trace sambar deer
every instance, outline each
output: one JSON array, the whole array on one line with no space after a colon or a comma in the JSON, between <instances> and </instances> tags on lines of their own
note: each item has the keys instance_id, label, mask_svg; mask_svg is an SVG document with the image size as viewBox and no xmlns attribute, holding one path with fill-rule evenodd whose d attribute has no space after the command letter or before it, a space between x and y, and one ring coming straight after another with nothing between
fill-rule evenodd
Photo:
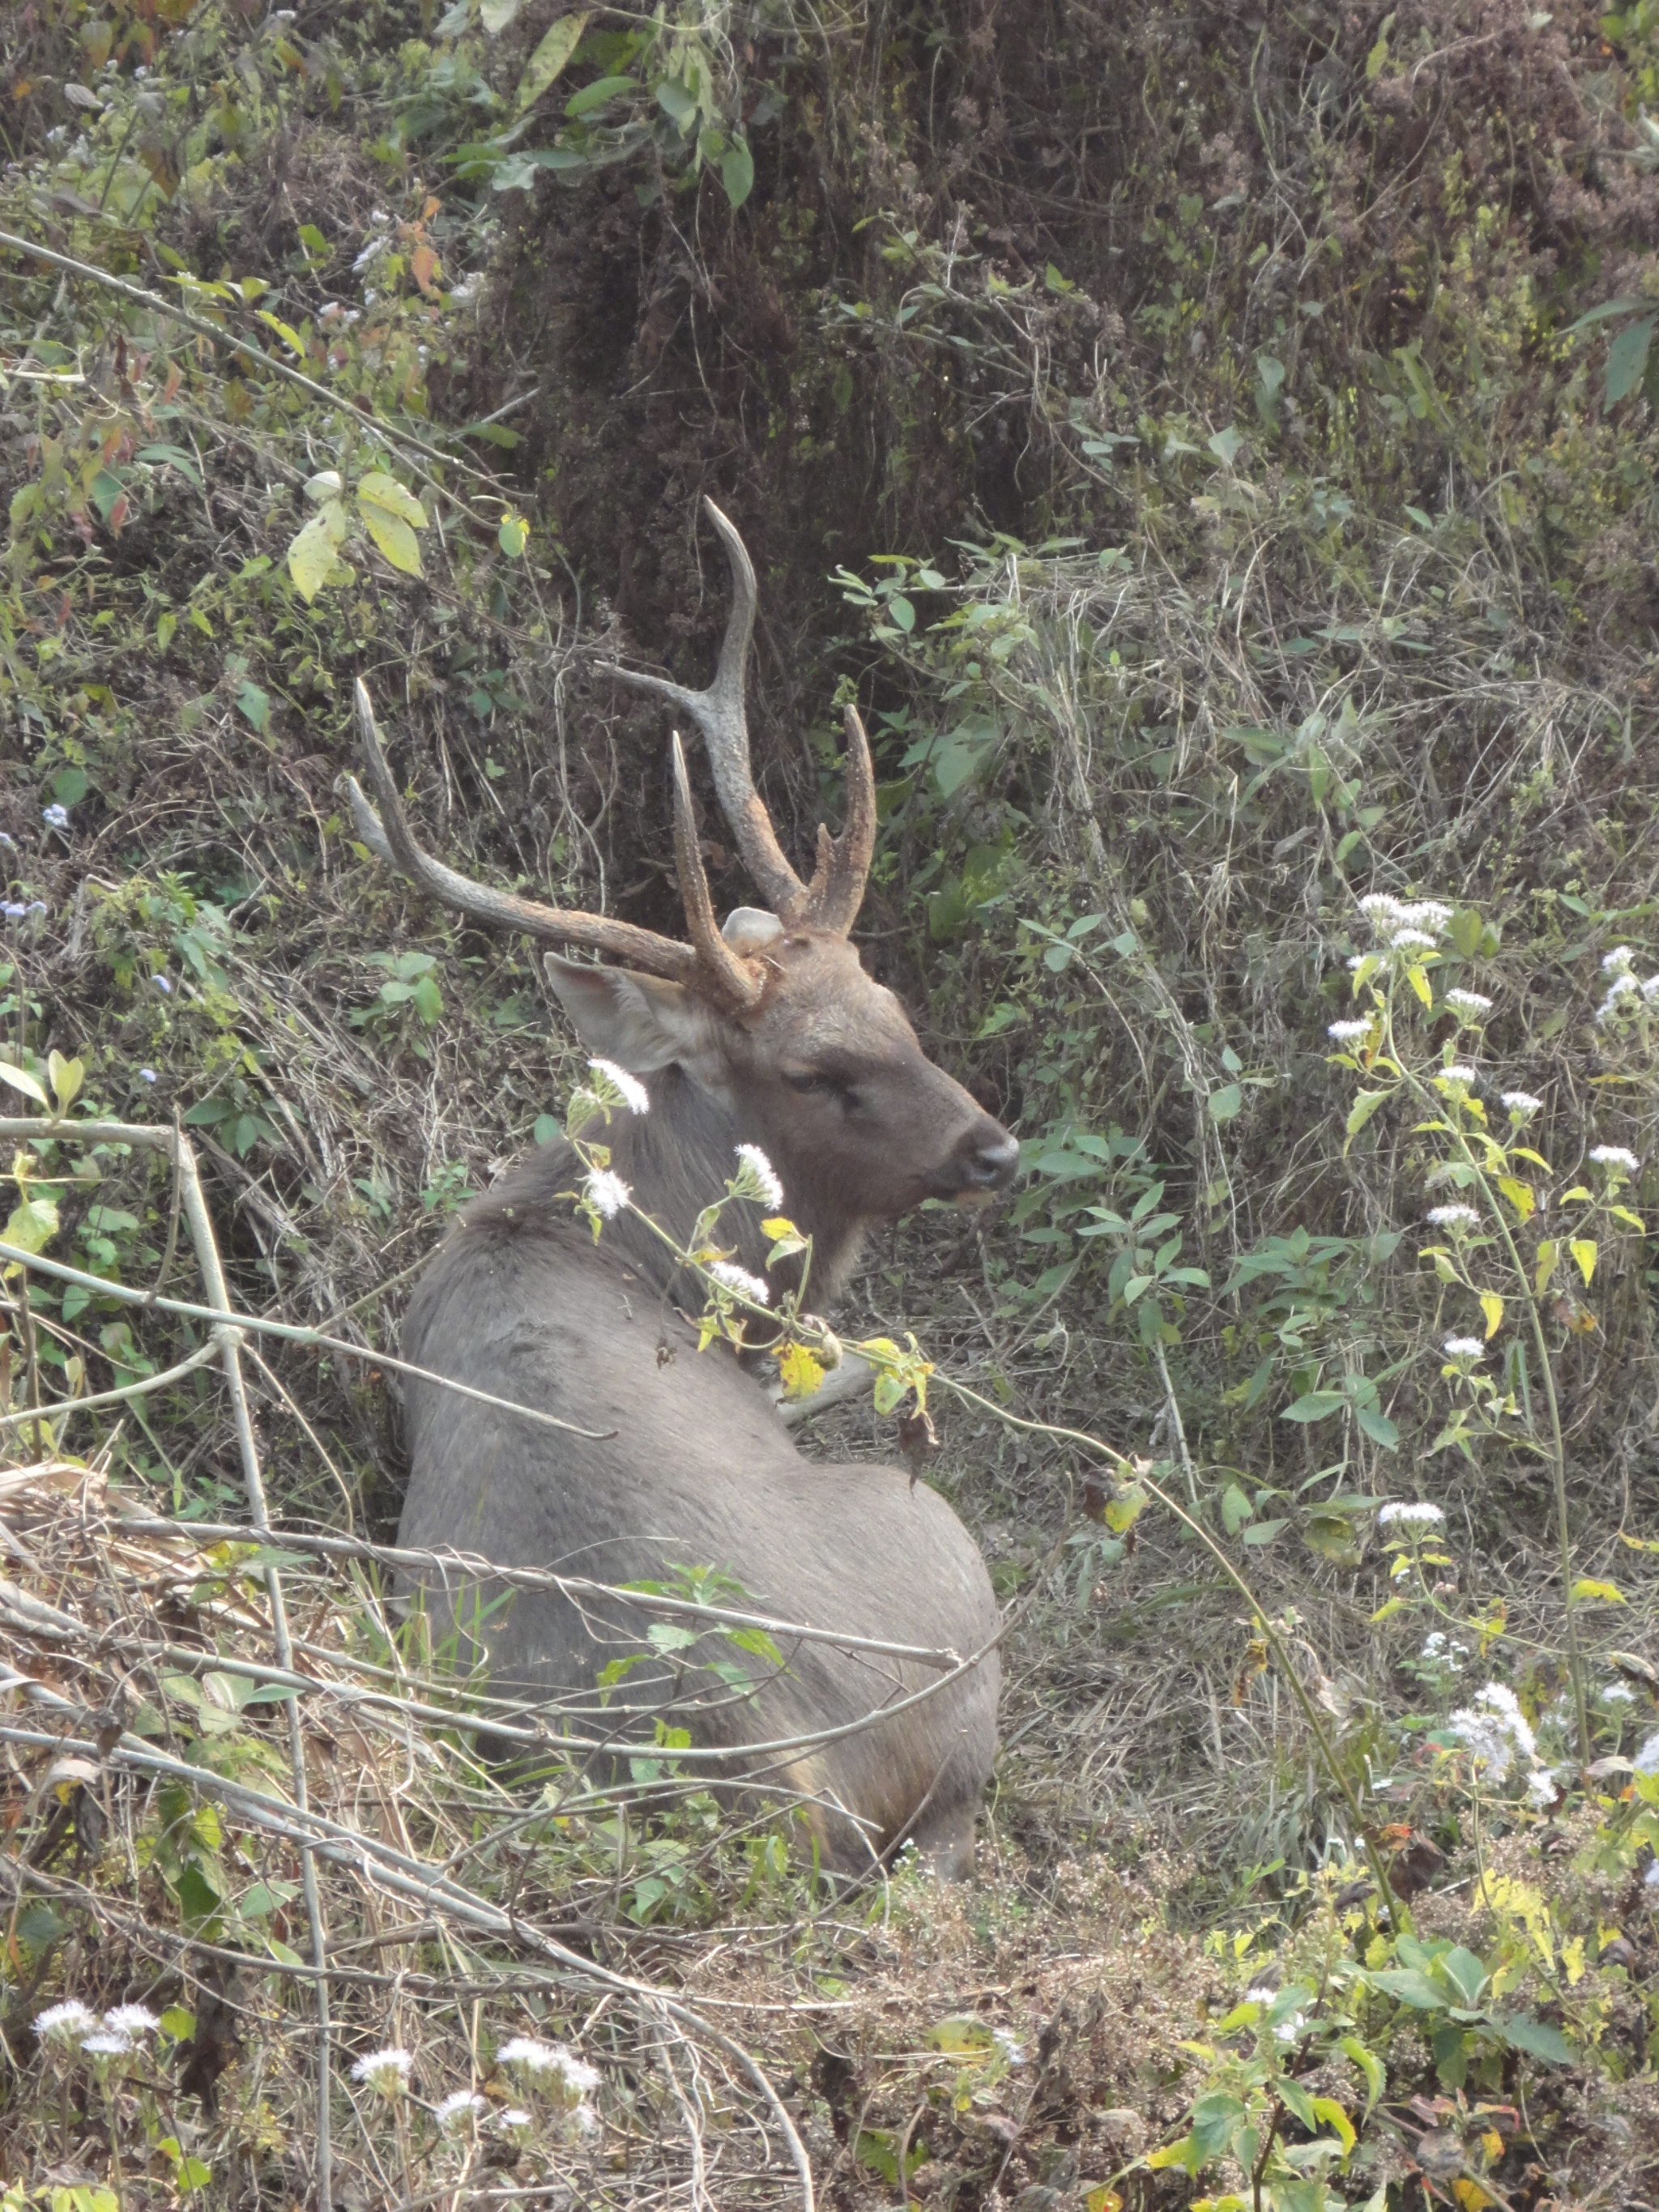
<instances>
[{"instance_id":1,"label":"sambar deer","mask_svg":"<svg viewBox=\"0 0 1659 2212\"><path fill-rule=\"evenodd\" d=\"M408 1386L405 1423L411 1469L398 1541L617 1584L672 1577L676 1566L722 1570L746 1595L732 1601L850 1642L787 1639L784 1667L751 1657L752 1687L730 1687L730 1646L720 1637L666 1658L647 1641L648 1612L619 1597L595 1603L424 1571L425 1604L488 1668L492 1690L604 1722L595 1672L619 1656L637 1655L616 1700L684 1727L695 1744L730 1751L720 1781L798 1797L826 1867L864 1873L909 1841L937 1872L963 1874L996 1740L998 1609L980 1553L943 1497L893 1467L808 1462L753 1377L724 1345L700 1358L687 1316L706 1301L658 1237L629 1212L607 1224L598 1247L570 1200L585 1171L568 1143L556 1140L521 1160L465 1212L418 1282L403 1334L405 1355L419 1366L591 1432L563 1435L424 1382ZM734 598L714 682L702 693L618 666L614 674L681 706L702 731L722 807L768 911L741 908L716 926L675 735L675 850L690 942L491 890L444 867L415 844L359 684L359 722L379 818L354 781L349 788L362 841L422 888L474 920L626 963L605 967L548 957L550 981L587 1049L644 1081L649 1110L614 1117L604 1138L636 1206L680 1240L735 1171L734 1147L759 1146L783 1184L783 1210L813 1242L809 1293L817 1304L847 1278L866 1224L902 1215L928 1198L982 1203L1013 1176L1016 1141L926 1055L896 998L866 974L848 936L860 904L876 829L874 775L857 713L847 711L847 823L839 839L820 829L815 873L804 884L783 854L752 779L743 691L756 605L754 573L738 532L708 501L730 562ZM742 1201L721 1214L720 1237L752 1273L765 1267L764 1206ZM860 1648L849 1640L985 1655L932 1698L909 1702L941 1677L936 1667ZM724 1681L700 1665L711 1649L728 1662Z\"/></svg>"}]
</instances>

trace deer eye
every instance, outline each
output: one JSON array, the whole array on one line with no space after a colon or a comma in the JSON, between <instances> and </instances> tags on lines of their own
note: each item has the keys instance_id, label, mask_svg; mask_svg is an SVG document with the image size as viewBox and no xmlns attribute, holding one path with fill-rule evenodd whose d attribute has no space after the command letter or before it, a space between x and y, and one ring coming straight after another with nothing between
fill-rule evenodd
<instances>
[{"instance_id":1,"label":"deer eye","mask_svg":"<svg viewBox=\"0 0 1659 2212\"><path fill-rule=\"evenodd\" d=\"M849 1110L856 1103L856 1093L851 1082L840 1075L820 1069L785 1073L784 1079L792 1090L803 1096L819 1096L833 1099Z\"/></svg>"}]
</instances>

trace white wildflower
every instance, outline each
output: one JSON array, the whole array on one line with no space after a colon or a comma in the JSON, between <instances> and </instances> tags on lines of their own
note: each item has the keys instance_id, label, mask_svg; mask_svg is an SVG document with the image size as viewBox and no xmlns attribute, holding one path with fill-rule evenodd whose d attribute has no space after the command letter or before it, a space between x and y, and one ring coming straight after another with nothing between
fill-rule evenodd
<instances>
[{"instance_id":1,"label":"white wildflower","mask_svg":"<svg viewBox=\"0 0 1659 2212\"><path fill-rule=\"evenodd\" d=\"M1246 1990L1243 2002L1267 2006L1271 2006L1276 1999L1278 1993L1276 1990L1267 1985L1255 1985Z\"/></svg>"},{"instance_id":2,"label":"white wildflower","mask_svg":"<svg viewBox=\"0 0 1659 2212\"><path fill-rule=\"evenodd\" d=\"M1438 934L1449 927L1453 917L1453 909L1443 902L1435 901L1420 901L1402 905L1399 910L1399 919L1408 926Z\"/></svg>"},{"instance_id":3,"label":"white wildflower","mask_svg":"<svg viewBox=\"0 0 1659 2212\"><path fill-rule=\"evenodd\" d=\"M1414 927L1397 930L1390 940L1390 949L1397 951L1415 949L1435 950L1435 940L1432 936Z\"/></svg>"},{"instance_id":4,"label":"white wildflower","mask_svg":"<svg viewBox=\"0 0 1659 2212\"><path fill-rule=\"evenodd\" d=\"M1644 1001L1652 1002L1656 997L1659 997L1659 973L1644 980L1640 986L1641 994Z\"/></svg>"},{"instance_id":5,"label":"white wildflower","mask_svg":"<svg viewBox=\"0 0 1659 2212\"><path fill-rule=\"evenodd\" d=\"M1613 1681L1603 1686L1599 1693L1603 1704L1614 1704L1634 1703L1636 1693L1631 1686L1620 1681Z\"/></svg>"},{"instance_id":6,"label":"white wildflower","mask_svg":"<svg viewBox=\"0 0 1659 2212\"><path fill-rule=\"evenodd\" d=\"M1490 1012L1494 1002L1489 996L1460 988L1447 990L1444 995L1444 1003L1460 1013L1473 1017Z\"/></svg>"},{"instance_id":7,"label":"white wildflower","mask_svg":"<svg viewBox=\"0 0 1659 2212\"><path fill-rule=\"evenodd\" d=\"M1636 1771L1646 1775L1659 1773L1659 1731L1648 1736L1634 1755L1632 1764Z\"/></svg>"},{"instance_id":8,"label":"white wildflower","mask_svg":"<svg viewBox=\"0 0 1659 2212\"><path fill-rule=\"evenodd\" d=\"M770 1304L771 1288L764 1280L738 1266L725 1261L714 1261L708 1263L708 1273L727 1289L740 1293L762 1304Z\"/></svg>"},{"instance_id":9,"label":"white wildflower","mask_svg":"<svg viewBox=\"0 0 1659 2212\"><path fill-rule=\"evenodd\" d=\"M1641 987L1634 974L1622 970L1612 975L1607 987L1607 1006L1611 1006L1621 997L1634 993L1639 993Z\"/></svg>"},{"instance_id":10,"label":"white wildflower","mask_svg":"<svg viewBox=\"0 0 1659 2212\"><path fill-rule=\"evenodd\" d=\"M414 2061L410 2053L400 2047L388 2047L369 2052L356 2061L351 2069L352 2078L383 2095L396 2096L406 2087Z\"/></svg>"},{"instance_id":11,"label":"white wildflower","mask_svg":"<svg viewBox=\"0 0 1659 2212\"><path fill-rule=\"evenodd\" d=\"M1650 1891L1659 1890L1659 1860L1654 1860L1648 1867L1644 1876L1644 1887Z\"/></svg>"},{"instance_id":12,"label":"white wildflower","mask_svg":"<svg viewBox=\"0 0 1659 2212\"><path fill-rule=\"evenodd\" d=\"M744 1143L734 1147L740 1165L738 1181L740 1194L757 1198L762 1202L775 1209L784 1203L783 1187L766 1155L757 1146Z\"/></svg>"},{"instance_id":13,"label":"white wildflower","mask_svg":"<svg viewBox=\"0 0 1659 2212\"><path fill-rule=\"evenodd\" d=\"M474 2091L459 2090L445 2097L434 2109L434 2116L441 2129L447 2133L455 2130L463 2121L469 2120L486 2111L486 2100Z\"/></svg>"},{"instance_id":14,"label":"white wildflower","mask_svg":"<svg viewBox=\"0 0 1659 2212\"><path fill-rule=\"evenodd\" d=\"M1364 1038L1369 1035L1372 1025L1369 1020L1361 1019L1339 1021L1328 1026L1328 1035L1339 1042L1347 1042Z\"/></svg>"},{"instance_id":15,"label":"white wildflower","mask_svg":"<svg viewBox=\"0 0 1659 2212\"><path fill-rule=\"evenodd\" d=\"M637 1077L612 1061L605 1059L593 1059L589 1061L589 1066L601 1076L617 1093L630 1113L641 1115L649 1110L650 1098L645 1086Z\"/></svg>"},{"instance_id":16,"label":"white wildflower","mask_svg":"<svg viewBox=\"0 0 1659 2212\"><path fill-rule=\"evenodd\" d=\"M576 2093L579 2097L585 2098L600 2086L601 2077L598 2069L577 2057L566 2046L561 2044L554 2046L559 2066L568 2087Z\"/></svg>"},{"instance_id":17,"label":"white wildflower","mask_svg":"<svg viewBox=\"0 0 1659 2212\"><path fill-rule=\"evenodd\" d=\"M1437 1079L1467 1087L1472 1086L1478 1079L1477 1070L1460 1063L1454 1063L1445 1066L1438 1072Z\"/></svg>"},{"instance_id":18,"label":"white wildflower","mask_svg":"<svg viewBox=\"0 0 1659 2212\"><path fill-rule=\"evenodd\" d=\"M1635 956L1632 948L1627 945L1620 945L1612 949L1602 957L1601 963L1601 969L1610 976L1615 976L1627 973L1633 967Z\"/></svg>"},{"instance_id":19,"label":"white wildflower","mask_svg":"<svg viewBox=\"0 0 1659 2212\"><path fill-rule=\"evenodd\" d=\"M605 1219L613 1219L629 1203L632 1189L623 1178L610 1170L596 1169L590 1173L585 1183L584 1194L587 1200Z\"/></svg>"},{"instance_id":20,"label":"white wildflower","mask_svg":"<svg viewBox=\"0 0 1659 2212\"><path fill-rule=\"evenodd\" d=\"M69 1999L58 2002L35 2017L32 2024L36 2035L44 2040L78 2043L82 2036L94 2031L98 2025L97 2016L85 2004L77 2000Z\"/></svg>"},{"instance_id":21,"label":"white wildflower","mask_svg":"<svg viewBox=\"0 0 1659 2212\"><path fill-rule=\"evenodd\" d=\"M580 2135L590 2135L597 2132L600 2125L599 2115L595 2108L585 2100L576 2105L568 2115L568 2122Z\"/></svg>"},{"instance_id":22,"label":"white wildflower","mask_svg":"<svg viewBox=\"0 0 1659 2212\"><path fill-rule=\"evenodd\" d=\"M1401 913L1401 902L1391 894L1374 892L1362 896L1358 902L1360 910L1373 925L1396 916Z\"/></svg>"},{"instance_id":23,"label":"white wildflower","mask_svg":"<svg viewBox=\"0 0 1659 2212\"><path fill-rule=\"evenodd\" d=\"M61 831L67 830L70 819L67 809L63 804L55 804L47 806L42 810L42 819L48 826Z\"/></svg>"},{"instance_id":24,"label":"white wildflower","mask_svg":"<svg viewBox=\"0 0 1659 2212\"><path fill-rule=\"evenodd\" d=\"M1305 2013L1297 2009L1273 2026L1273 2033L1275 2039L1285 2043L1294 2041L1305 2026Z\"/></svg>"},{"instance_id":25,"label":"white wildflower","mask_svg":"<svg viewBox=\"0 0 1659 2212\"><path fill-rule=\"evenodd\" d=\"M1516 1120L1526 1119L1543 1109L1543 1102L1534 1095L1522 1091L1511 1091L1502 1093L1502 1103Z\"/></svg>"},{"instance_id":26,"label":"white wildflower","mask_svg":"<svg viewBox=\"0 0 1659 2212\"><path fill-rule=\"evenodd\" d=\"M1431 1528L1443 1524L1445 1519L1444 1510L1427 1502L1392 1501L1383 1504L1378 1510L1378 1527L1389 1526Z\"/></svg>"},{"instance_id":27,"label":"white wildflower","mask_svg":"<svg viewBox=\"0 0 1659 2212\"><path fill-rule=\"evenodd\" d=\"M1357 972L1376 956L1365 954L1355 954L1348 957L1346 964L1351 972Z\"/></svg>"},{"instance_id":28,"label":"white wildflower","mask_svg":"<svg viewBox=\"0 0 1659 2212\"><path fill-rule=\"evenodd\" d=\"M1448 1728L1485 1768L1487 1779L1499 1783L1508 1778L1517 1752L1528 1767L1536 1762L1536 1742L1512 1690L1494 1681L1477 1691L1470 1706L1451 1714Z\"/></svg>"},{"instance_id":29,"label":"white wildflower","mask_svg":"<svg viewBox=\"0 0 1659 2212\"><path fill-rule=\"evenodd\" d=\"M1444 1340L1443 1350L1449 1358L1478 1360L1485 1358L1485 1346L1481 1340L1462 1336L1452 1336Z\"/></svg>"},{"instance_id":30,"label":"white wildflower","mask_svg":"<svg viewBox=\"0 0 1659 2212\"><path fill-rule=\"evenodd\" d=\"M1600 1145L1590 1149L1588 1156L1590 1160L1610 1168L1617 1167L1632 1175L1639 1170L1640 1163L1636 1154L1626 1147L1609 1145Z\"/></svg>"},{"instance_id":31,"label":"white wildflower","mask_svg":"<svg viewBox=\"0 0 1659 2212\"><path fill-rule=\"evenodd\" d=\"M1437 1226L1459 1228L1478 1225L1480 1216L1474 1208L1464 1204L1448 1204L1430 1209L1425 1218L1429 1224Z\"/></svg>"},{"instance_id":32,"label":"white wildflower","mask_svg":"<svg viewBox=\"0 0 1659 2212\"><path fill-rule=\"evenodd\" d=\"M141 2004L127 2003L106 2012L102 2025L109 2032L132 2038L155 2032L161 2025L158 2017Z\"/></svg>"},{"instance_id":33,"label":"white wildflower","mask_svg":"<svg viewBox=\"0 0 1659 2212\"><path fill-rule=\"evenodd\" d=\"M1538 1810L1547 1811L1553 1807L1558 1794L1558 1788L1554 1776L1548 1768L1541 1767L1535 1770L1528 1778L1527 1794L1528 1802Z\"/></svg>"},{"instance_id":34,"label":"white wildflower","mask_svg":"<svg viewBox=\"0 0 1659 2212\"><path fill-rule=\"evenodd\" d=\"M82 2052L95 2057L112 2057L131 2056L136 2048L130 2038L122 2034L100 2032L81 2039L80 2046Z\"/></svg>"},{"instance_id":35,"label":"white wildflower","mask_svg":"<svg viewBox=\"0 0 1659 2212\"><path fill-rule=\"evenodd\" d=\"M533 2038L520 2036L511 2039L498 2050L497 2056L499 2063L520 2066L534 2075L562 2069L562 2047Z\"/></svg>"},{"instance_id":36,"label":"white wildflower","mask_svg":"<svg viewBox=\"0 0 1659 2212\"><path fill-rule=\"evenodd\" d=\"M510 2107L501 2112L497 2116L498 2125L506 2130L528 2129L532 2124L532 2114L520 2108Z\"/></svg>"},{"instance_id":37,"label":"white wildflower","mask_svg":"<svg viewBox=\"0 0 1659 2212\"><path fill-rule=\"evenodd\" d=\"M993 2030L994 2044L1010 2068L1018 2068L1025 2063L1025 2048L1010 2030L999 2027Z\"/></svg>"}]
</instances>

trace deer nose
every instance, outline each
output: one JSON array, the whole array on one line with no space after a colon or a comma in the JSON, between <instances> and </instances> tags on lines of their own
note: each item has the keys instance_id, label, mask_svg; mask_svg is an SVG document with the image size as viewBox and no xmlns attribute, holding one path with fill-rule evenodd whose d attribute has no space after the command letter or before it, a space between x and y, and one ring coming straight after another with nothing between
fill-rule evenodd
<instances>
[{"instance_id":1,"label":"deer nose","mask_svg":"<svg viewBox=\"0 0 1659 2212\"><path fill-rule=\"evenodd\" d=\"M964 1185L989 1192L1004 1188L1013 1180L1018 1165L1019 1150L1018 1141L993 1122L979 1132L971 1133L963 1141L957 1154Z\"/></svg>"}]
</instances>

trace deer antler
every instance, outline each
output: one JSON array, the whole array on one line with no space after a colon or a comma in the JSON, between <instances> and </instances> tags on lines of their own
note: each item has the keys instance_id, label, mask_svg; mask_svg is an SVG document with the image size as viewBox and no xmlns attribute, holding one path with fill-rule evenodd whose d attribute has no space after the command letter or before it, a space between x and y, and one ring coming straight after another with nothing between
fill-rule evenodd
<instances>
[{"instance_id":1,"label":"deer antler","mask_svg":"<svg viewBox=\"0 0 1659 2212\"><path fill-rule=\"evenodd\" d=\"M557 909L473 882L435 860L415 842L382 750L368 695L360 678L355 687L356 712L368 773L381 809L378 817L354 776L345 775L344 783L361 840L384 863L397 869L427 894L488 927L520 930L546 942L604 953L653 975L685 981L709 963L700 945L681 943L617 920L575 910ZM725 968L714 971L726 988Z\"/></svg>"},{"instance_id":2,"label":"deer antler","mask_svg":"<svg viewBox=\"0 0 1659 2212\"><path fill-rule=\"evenodd\" d=\"M817 866L811 884L804 885L780 847L764 804L754 787L744 696L745 664L755 619L757 589L753 568L739 532L711 499L703 502L726 546L734 587L732 608L714 682L704 690L696 692L655 675L612 664L612 672L623 682L665 698L683 708L696 722L704 738L720 804L749 872L773 910L787 926L814 925L847 934L860 903L875 834L875 793L867 744L855 714L848 709L848 820L839 840L820 828Z\"/></svg>"},{"instance_id":3,"label":"deer antler","mask_svg":"<svg viewBox=\"0 0 1659 2212\"><path fill-rule=\"evenodd\" d=\"M764 976L756 965L740 957L723 938L715 915L700 853L681 737L677 729L672 734L672 749L674 796L674 843L677 868L691 939L699 963L701 980L739 1013L757 1005L764 987Z\"/></svg>"}]
</instances>

